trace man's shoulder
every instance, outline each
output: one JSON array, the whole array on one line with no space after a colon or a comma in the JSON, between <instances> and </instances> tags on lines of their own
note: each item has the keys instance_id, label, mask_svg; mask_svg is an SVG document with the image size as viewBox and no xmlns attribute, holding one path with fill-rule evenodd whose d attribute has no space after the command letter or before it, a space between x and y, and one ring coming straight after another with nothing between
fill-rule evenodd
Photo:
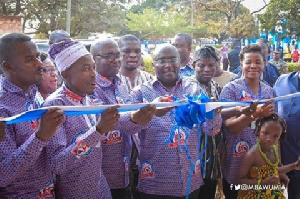
<instances>
[{"instance_id":1,"label":"man's shoulder","mask_svg":"<svg viewBox=\"0 0 300 199\"><path fill-rule=\"evenodd\" d=\"M140 76L146 77L146 78L150 80L154 79L154 76L148 72L144 71L141 70L140 72Z\"/></svg>"}]
</instances>

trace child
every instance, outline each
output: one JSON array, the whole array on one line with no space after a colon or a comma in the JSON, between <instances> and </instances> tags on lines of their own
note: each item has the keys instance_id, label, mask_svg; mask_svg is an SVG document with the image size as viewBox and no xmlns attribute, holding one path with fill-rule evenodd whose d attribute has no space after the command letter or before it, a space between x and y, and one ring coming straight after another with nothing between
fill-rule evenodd
<instances>
[{"instance_id":1,"label":"child","mask_svg":"<svg viewBox=\"0 0 300 199\"><path fill-rule=\"evenodd\" d=\"M238 194L238 198L264 198L272 196L272 198L276 198L280 199L285 198L281 189L280 183L284 181L283 180L284 174L294 169L300 170L300 158L294 163L284 166L280 166L281 164L280 157L278 153L279 150L277 144L280 139L284 138L286 131L286 122L280 117L276 114L273 114L268 117L258 119L256 122L256 127L255 131L258 138L257 144L250 149L246 154L241 164L240 171L238 176L239 180L239 184L256 185L253 189L249 190L240 190ZM257 189L265 185L270 185L270 188L276 188L272 190L264 189Z\"/></svg>"}]
</instances>

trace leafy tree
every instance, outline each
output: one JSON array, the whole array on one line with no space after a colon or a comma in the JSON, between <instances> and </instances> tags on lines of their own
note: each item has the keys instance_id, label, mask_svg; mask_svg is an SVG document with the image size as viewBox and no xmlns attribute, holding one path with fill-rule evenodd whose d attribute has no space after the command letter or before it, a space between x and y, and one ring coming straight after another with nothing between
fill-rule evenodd
<instances>
[{"instance_id":1,"label":"leafy tree","mask_svg":"<svg viewBox=\"0 0 300 199\"><path fill-rule=\"evenodd\" d=\"M123 5L131 1L111 0L106 1L100 0L72 0L71 31L71 37L85 37L94 32L102 32L104 31L114 33L118 33L125 25L125 9ZM0 4L1 8L0 15L21 15L23 18L23 29L25 29L25 24L28 24L29 28L34 28L36 31L32 33L43 33L40 35L48 35L49 31L52 31L56 29L65 29L67 1L65 0L54 0L50 1L42 0L0 0Z\"/></svg>"},{"instance_id":2,"label":"leafy tree","mask_svg":"<svg viewBox=\"0 0 300 199\"><path fill-rule=\"evenodd\" d=\"M213 37L218 39L218 42L222 42L225 38L226 39L230 37L245 38L249 38L258 36L258 28L255 23L254 19L247 8L246 8L240 3L244 0L205 0L201 1L189 0L183 0L183 4L187 5L189 4L194 5L194 11L198 16L198 13L203 16L196 20L200 20L200 22L206 24L207 29L207 33Z\"/></svg>"},{"instance_id":3,"label":"leafy tree","mask_svg":"<svg viewBox=\"0 0 300 199\"><path fill-rule=\"evenodd\" d=\"M163 12L152 9L146 9L140 14L136 14L130 11L127 15L127 19L126 23L129 29L135 31L139 32L147 39L162 39L172 37L177 33L183 31L187 25L184 12L180 13L173 11L165 11Z\"/></svg>"},{"instance_id":4,"label":"leafy tree","mask_svg":"<svg viewBox=\"0 0 300 199\"><path fill-rule=\"evenodd\" d=\"M262 29L265 29L266 31L270 31L274 33L276 32L275 27L278 31L278 29L285 30L284 34L285 34L290 37L294 36L299 37L300 35L300 11L299 13L300 7L300 0L287 0L283 1L279 0L271 0L269 5L265 13L259 16L259 18L261 25Z\"/></svg>"},{"instance_id":5,"label":"leafy tree","mask_svg":"<svg viewBox=\"0 0 300 199\"><path fill-rule=\"evenodd\" d=\"M180 0L163 0L165 1L159 0L147 0L145 1L144 1L140 4L132 6L130 10L131 12L136 13L142 13L144 9L149 9L151 8L157 11L169 10L171 8L176 4L180 3L182 1Z\"/></svg>"}]
</instances>

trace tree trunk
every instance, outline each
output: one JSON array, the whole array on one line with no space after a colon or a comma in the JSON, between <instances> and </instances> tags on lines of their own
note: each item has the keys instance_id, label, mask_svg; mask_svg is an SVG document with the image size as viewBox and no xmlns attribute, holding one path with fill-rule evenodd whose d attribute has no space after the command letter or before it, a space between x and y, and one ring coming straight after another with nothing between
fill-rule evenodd
<instances>
[{"instance_id":1,"label":"tree trunk","mask_svg":"<svg viewBox=\"0 0 300 199\"><path fill-rule=\"evenodd\" d=\"M7 9L5 3L6 2L1 2L2 11L2 15L7 15Z\"/></svg>"},{"instance_id":2,"label":"tree trunk","mask_svg":"<svg viewBox=\"0 0 300 199\"><path fill-rule=\"evenodd\" d=\"M14 14L15 16L20 14L21 12L21 2L20 1L22 0L17 0L16 3L16 9Z\"/></svg>"}]
</instances>

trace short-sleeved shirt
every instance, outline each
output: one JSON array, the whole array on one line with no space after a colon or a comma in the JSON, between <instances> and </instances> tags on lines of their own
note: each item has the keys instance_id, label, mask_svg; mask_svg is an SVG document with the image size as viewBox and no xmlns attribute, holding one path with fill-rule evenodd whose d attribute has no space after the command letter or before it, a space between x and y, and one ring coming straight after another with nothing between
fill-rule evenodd
<instances>
[{"instance_id":1,"label":"short-sleeved shirt","mask_svg":"<svg viewBox=\"0 0 300 199\"><path fill-rule=\"evenodd\" d=\"M182 197L186 195L186 191L190 169L190 162L184 149L185 140L189 134L189 137L187 143L193 164L193 174L191 186L191 192L192 192L199 188L203 184L201 175L198 140L195 128L190 131L184 127L183 130L176 131L174 137L170 138L171 127L173 126L173 115L167 114L162 117L154 117L150 122L147 128L138 133L141 148L139 153L140 167L140 172L138 186L139 191L147 194L160 195L164 195ZM178 81L171 91L169 91L156 79L139 86L134 89L131 96L133 102L150 102L159 96L172 95L179 99L183 99L186 94L194 95L195 94L200 94L202 90L197 84L189 82L184 79ZM221 119L220 115L217 115L214 120L205 121L202 125L202 130L206 133L220 129L221 123Z\"/></svg>"},{"instance_id":2,"label":"short-sleeved shirt","mask_svg":"<svg viewBox=\"0 0 300 199\"><path fill-rule=\"evenodd\" d=\"M236 183L237 174L240 168L241 161L244 155L249 151L252 146L256 144L256 136L253 129L249 126L245 128L245 129L238 133L233 134L231 133L226 133L225 136L226 152L226 156L224 172L224 176L227 182L232 184ZM276 95L274 90L263 82L260 82L261 88L261 96L254 94L247 86L244 79L237 79L225 85L220 95L220 99L224 99L234 101L243 101L259 99L269 99L275 97Z\"/></svg>"},{"instance_id":3,"label":"short-sleeved shirt","mask_svg":"<svg viewBox=\"0 0 300 199\"><path fill-rule=\"evenodd\" d=\"M45 197L54 198L54 179L47 160L46 151L45 147L48 143L37 139L35 135L38 125L38 120L24 122L5 126L6 136L4 141L0 142L0 193L0 197L15 198L32 198ZM26 93L20 88L4 77L3 76L0 94L0 117L8 117L16 115L26 111L38 108L38 105L35 100L37 87L32 87L29 89L29 93Z\"/></svg>"}]
</instances>

